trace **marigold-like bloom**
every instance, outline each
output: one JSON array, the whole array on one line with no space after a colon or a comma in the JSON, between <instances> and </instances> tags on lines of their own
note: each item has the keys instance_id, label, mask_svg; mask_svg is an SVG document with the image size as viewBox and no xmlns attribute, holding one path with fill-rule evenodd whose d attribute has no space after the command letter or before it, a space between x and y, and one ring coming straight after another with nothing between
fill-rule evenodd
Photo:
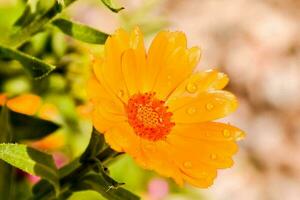
<instances>
[{"instance_id":1,"label":"marigold-like bloom","mask_svg":"<svg viewBox=\"0 0 300 200\"><path fill-rule=\"evenodd\" d=\"M230 167L233 163L232 156L237 150L236 140L243 137L243 132L237 128L230 125L212 121L223 117L236 110L237 106L237 101L234 95L226 91L222 90L228 82L228 77L224 74L213 70L201 72L193 72L200 57L200 51L198 47L188 48L185 34L181 32L162 31L156 36L147 53L145 50L143 36L140 30L136 28L130 33L120 29L106 40L103 57L94 59L93 72L88 84L88 94L94 104L93 117L93 123L97 130L103 133L108 144L116 151L129 153L142 167L153 170L164 176L171 177L180 185L186 182L199 187L207 187L211 185L217 174L217 169Z\"/></svg>"}]
</instances>

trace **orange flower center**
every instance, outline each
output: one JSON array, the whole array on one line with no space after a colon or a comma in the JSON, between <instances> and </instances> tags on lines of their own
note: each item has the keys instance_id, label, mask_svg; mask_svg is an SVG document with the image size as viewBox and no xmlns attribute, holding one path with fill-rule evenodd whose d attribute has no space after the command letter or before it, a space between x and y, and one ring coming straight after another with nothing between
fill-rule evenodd
<instances>
[{"instance_id":1,"label":"orange flower center","mask_svg":"<svg viewBox=\"0 0 300 200\"><path fill-rule=\"evenodd\" d=\"M172 113L167 111L168 107L165 106L165 102L158 99L154 97L156 93L149 93L141 94L139 93L134 95L129 99L127 107L126 106L127 111L129 124L132 126L136 134L141 137L148 140L155 141L163 139L167 136L171 129L175 124L171 120Z\"/></svg>"}]
</instances>

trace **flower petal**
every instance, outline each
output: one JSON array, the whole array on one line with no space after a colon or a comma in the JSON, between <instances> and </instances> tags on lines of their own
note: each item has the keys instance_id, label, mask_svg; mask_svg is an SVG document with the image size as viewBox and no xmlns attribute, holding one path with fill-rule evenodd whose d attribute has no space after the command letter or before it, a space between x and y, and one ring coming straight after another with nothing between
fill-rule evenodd
<instances>
[{"instance_id":1,"label":"flower petal","mask_svg":"<svg viewBox=\"0 0 300 200\"><path fill-rule=\"evenodd\" d=\"M218 72L217 70L206 70L208 71L198 72L193 74L176 88L174 92L170 95L169 99L178 98L176 97L194 95L211 89L220 90L224 88L227 84L229 80L226 74Z\"/></svg>"},{"instance_id":2,"label":"flower petal","mask_svg":"<svg viewBox=\"0 0 300 200\"><path fill-rule=\"evenodd\" d=\"M140 71L136 61L136 57L134 51L131 49L125 51L122 57L122 70L124 78L125 83L127 87L130 96L131 96L139 92L140 90L139 88L141 84L141 80L139 75L139 71Z\"/></svg>"},{"instance_id":3,"label":"flower petal","mask_svg":"<svg viewBox=\"0 0 300 200\"><path fill-rule=\"evenodd\" d=\"M124 108L124 106L120 99L117 98L113 95L108 92L98 81L94 75L91 75L91 77L87 85L87 92L93 104L93 114L92 112L93 123L97 130L102 133L108 130L112 127L116 125L116 123L120 123L125 121L126 119L126 114Z\"/></svg>"},{"instance_id":4,"label":"flower petal","mask_svg":"<svg viewBox=\"0 0 300 200\"><path fill-rule=\"evenodd\" d=\"M94 74L92 74L87 84L87 93L90 99L94 105L101 104L102 107L103 105L103 109L105 109L112 113L114 113L118 115L122 115L123 114L125 116L124 104L110 92L108 92L105 88L97 79Z\"/></svg>"},{"instance_id":5,"label":"flower petal","mask_svg":"<svg viewBox=\"0 0 300 200\"><path fill-rule=\"evenodd\" d=\"M115 150L119 152L126 152L135 158L136 156L140 157L140 149L138 148L140 139L134 132L130 125L126 122L124 122L116 125L107 131L104 134L106 142Z\"/></svg>"},{"instance_id":6,"label":"flower petal","mask_svg":"<svg viewBox=\"0 0 300 200\"><path fill-rule=\"evenodd\" d=\"M209 141L207 142L214 141L236 141L244 137L244 132L241 130L231 125L218 122L202 122L204 123L188 124L180 124L176 125L175 130L172 134L175 134L182 137L191 139L196 140Z\"/></svg>"},{"instance_id":7,"label":"flower petal","mask_svg":"<svg viewBox=\"0 0 300 200\"><path fill-rule=\"evenodd\" d=\"M185 34L181 32L170 32L164 31L159 33L153 41L151 45L149 50L147 62L147 66L146 70L148 75L145 80L148 84L146 84L150 87L146 89L149 91L153 91L157 92L157 98L165 99L176 87L176 86L188 76L190 75L197 63L200 57L200 50L196 47L187 50L187 44Z\"/></svg>"},{"instance_id":8,"label":"flower petal","mask_svg":"<svg viewBox=\"0 0 300 200\"><path fill-rule=\"evenodd\" d=\"M96 104L98 105L94 105L93 113L92 114L93 124L98 131L102 133L104 133L112 128L125 121L127 119L123 116L122 116L107 112L107 110L103 110L104 106L101 106L101 104Z\"/></svg>"},{"instance_id":9,"label":"flower petal","mask_svg":"<svg viewBox=\"0 0 300 200\"><path fill-rule=\"evenodd\" d=\"M169 110L173 113L172 120L176 123L196 123L209 121L221 118L231 113L236 110L238 104L236 99L234 95L229 92L225 91L217 90L213 90L201 93L196 96L185 96L179 97L175 99L169 100L167 103L170 109Z\"/></svg>"},{"instance_id":10,"label":"flower petal","mask_svg":"<svg viewBox=\"0 0 300 200\"><path fill-rule=\"evenodd\" d=\"M100 61L95 63L93 68L98 79L103 85L106 89L112 91L114 95L121 99L125 102L127 101L129 96L128 91L126 87L124 78L122 73L121 62L121 58L125 51L132 48L138 57L137 60L137 66L142 67L146 64L145 57L145 52L142 34L138 28L137 28L130 34L122 29L117 30L115 34L108 38L105 44L105 53L104 58L101 63ZM139 74L138 70L136 73Z\"/></svg>"},{"instance_id":11,"label":"flower petal","mask_svg":"<svg viewBox=\"0 0 300 200\"><path fill-rule=\"evenodd\" d=\"M192 139L183 137L176 134L170 134L167 139L167 142L170 144L169 151L173 153L175 157L181 157L188 161L198 165L202 164L203 165L207 165L216 168L227 168L232 166L233 162L231 156L237 151L237 147L236 143L232 141L216 142L217 141L212 142L197 140Z\"/></svg>"},{"instance_id":12,"label":"flower petal","mask_svg":"<svg viewBox=\"0 0 300 200\"><path fill-rule=\"evenodd\" d=\"M176 167L174 162L173 159L175 157L170 157L169 152L169 146L165 141L153 142L142 139L140 141L140 145L139 147L141 151L141 155L137 157L134 158L138 164L139 163L144 169L153 170L157 172L157 173L163 176L173 178L176 183L180 185L183 185L183 180L181 176L180 175L180 170Z\"/></svg>"},{"instance_id":13,"label":"flower petal","mask_svg":"<svg viewBox=\"0 0 300 200\"><path fill-rule=\"evenodd\" d=\"M7 106L11 109L16 112L22 113L23 114L32 115L36 114L41 105L42 102L40 97L36 95L30 94L24 94L19 96L18 96L7 101Z\"/></svg>"},{"instance_id":14,"label":"flower petal","mask_svg":"<svg viewBox=\"0 0 300 200\"><path fill-rule=\"evenodd\" d=\"M189 76L190 76L200 58L200 52L199 48L195 47L188 49L181 47L177 47L179 48L174 49L170 55L164 60L162 64L163 66L160 71L156 78L155 83L153 90L157 92L157 97L164 100L174 91L179 84Z\"/></svg>"}]
</instances>

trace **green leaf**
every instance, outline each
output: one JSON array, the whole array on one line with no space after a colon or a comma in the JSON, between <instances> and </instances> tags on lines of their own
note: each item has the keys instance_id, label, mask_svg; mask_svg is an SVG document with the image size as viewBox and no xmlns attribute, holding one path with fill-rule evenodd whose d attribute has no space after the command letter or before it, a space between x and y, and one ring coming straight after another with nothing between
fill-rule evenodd
<instances>
[{"instance_id":1,"label":"green leaf","mask_svg":"<svg viewBox=\"0 0 300 200\"><path fill-rule=\"evenodd\" d=\"M66 19L60 18L53 21L52 24L58 28L64 33L74 38L84 42L96 44L104 44L108 36L108 34L102 32L95 29L79 23L73 22Z\"/></svg>"},{"instance_id":2,"label":"green leaf","mask_svg":"<svg viewBox=\"0 0 300 200\"><path fill-rule=\"evenodd\" d=\"M36 140L41 139L47 136L56 131L59 127L58 125L52 122L35 117L15 112L4 107L0 106L0 112L5 109L9 112L9 116L10 128L14 134L13 140L9 140L12 141L16 141L18 142L22 140ZM2 142L8 142L10 141L6 141L2 140ZM3 131L2 137L5 135ZM0 127L4 127L2 126L1 125L1 121L0 123Z\"/></svg>"},{"instance_id":3,"label":"green leaf","mask_svg":"<svg viewBox=\"0 0 300 200\"><path fill-rule=\"evenodd\" d=\"M111 0L101 0L103 4L113 12L117 12L116 13L124 9L124 7L116 8L113 6Z\"/></svg>"},{"instance_id":4,"label":"green leaf","mask_svg":"<svg viewBox=\"0 0 300 200\"><path fill-rule=\"evenodd\" d=\"M54 5L53 5L49 8L46 6L44 6L48 8L44 11L46 12L41 12L42 14L30 23L22 28L18 29L17 30L12 32L7 39L3 41L6 46L12 47L16 48L19 47L27 41L35 34L39 32L44 29L45 25L47 25L53 18L59 14L62 10L60 9L61 5L58 1L55 1ZM64 4L66 8L68 6L77 0L64 0ZM48 3L53 1L44 0L43 3L47 4Z\"/></svg>"},{"instance_id":5,"label":"green leaf","mask_svg":"<svg viewBox=\"0 0 300 200\"><path fill-rule=\"evenodd\" d=\"M52 183L55 188L57 193L59 190L59 182L58 171L56 167L53 159L51 155L42 152L26 146L22 144L14 144L10 143L6 144L0 144L0 159L1 159L13 166L33 175L39 176L43 178Z\"/></svg>"},{"instance_id":6,"label":"green leaf","mask_svg":"<svg viewBox=\"0 0 300 200\"><path fill-rule=\"evenodd\" d=\"M47 199L48 196L55 196L55 189L47 180L43 179L40 180L40 181L33 186L32 191L33 197L29 200L40 200ZM44 194L47 194L45 199Z\"/></svg>"},{"instance_id":7,"label":"green leaf","mask_svg":"<svg viewBox=\"0 0 300 200\"><path fill-rule=\"evenodd\" d=\"M13 175L14 171L13 167L9 165L3 161L0 160L0 199L10 199L12 198L14 182L13 181ZM0 138L0 143L6 142L10 142L13 138L9 121L9 110L4 106L0 111L0 131L1 129Z\"/></svg>"},{"instance_id":8,"label":"green leaf","mask_svg":"<svg viewBox=\"0 0 300 200\"><path fill-rule=\"evenodd\" d=\"M103 134L99 133L94 127L93 129L90 140L89 144L84 153L82 154L81 159L82 161L91 159L96 157L101 151L104 145L104 139Z\"/></svg>"},{"instance_id":9,"label":"green leaf","mask_svg":"<svg viewBox=\"0 0 300 200\"><path fill-rule=\"evenodd\" d=\"M22 14L17 20L14 24L14 26L21 27L23 27L27 25L35 18L36 12L38 1L39 0L28 0L24 10Z\"/></svg>"},{"instance_id":10,"label":"green leaf","mask_svg":"<svg viewBox=\"0 0 300 200\"><path fill-rule=\"evenodd\" d=\"M29 55L17 50L11 49L13 48L5 47L0 45L0 56L7 58L14 59L20 62L26 70L27 71L28 71L31 76L36 79L40 79L46 76L52 71L56 68L56 67L50 64L48 64L39 59Z\"/></svg>"},{"instance_id":11,"label":"green leaf","mask_svg":"<svg viewBox=\"0 0 300 200\"><path fill-rule=\"evenodd\" d=\"M58 125L52 122L35 117L22 114L12 111L11 110L11 115L10 115L12 127L14 134L15 138L15 141L28 140L36 140L41 139L47 136L56 131L59 127Z\"/></svg>"},{"instance_id":12,"label":"green leaf","mask_svg":"<svg viewBox=\"0 0 300 200\"><path fill-rule=\"evenodd\" d=\"M87 190L93 190L100 193L102 196L110 200L136 200L140 199L139 197L127 190L123 188L119 187L115 187L108 182L107 181L101 174L92 173L85 176L75 185L73 189L76 191Z\"/></svg>"},{"instance_id":13,"label":"green leaf","mask_svg":"<svg viewBox=\"0 0 300 200\"><path fill-rule=\"evenodd\" d=\"M56 0L57 2L57 7L60 13L64 8L65 6L65 4L64 0Z\"/></svg>"}]
</instances>

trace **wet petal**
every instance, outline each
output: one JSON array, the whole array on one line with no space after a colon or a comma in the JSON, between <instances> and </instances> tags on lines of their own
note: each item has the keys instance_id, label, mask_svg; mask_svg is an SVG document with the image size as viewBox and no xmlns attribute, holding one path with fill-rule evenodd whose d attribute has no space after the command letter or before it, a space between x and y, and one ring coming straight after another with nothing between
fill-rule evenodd
<instances>
[{"instance_id":1,"label":"wet petal","mask_svg":"<svg viewBox=\"0 0 300 200\"><path fill-rule=\"evenodd\" d=\"M235 141L240 139L244 137L244 132L241 130L231 125L217 122L202 122L204 123L188 124L177 124L174 131L171 133L182 137L191 139L195 140L210 141Z\"/></svg>"},{"instance_id":2,"label":"wet petal","mask_svg":"<svg viewBox=\"0 0 300 200\"><path fill-rule=\"evenodd\" d=\"M162 63L163 66L160 71L155 81L155 84L153 90L157 92L157 97L164 100L175 90L177 86L191 74L195 67L200 57L200 52L199 48L195 47L189 50L182 47L180 47L173 50L171 54L165 59L164 63Z\"/></svg>"},{"instance_id":3,"label":"wet petal","mask_svg":"<svg viewBox=\"0 0 300 200\"><path fill-rule=\"evenodd\" d=\"M236 110L237 106L237 101L234 95L226 91L215 91L214 90L201 93L194 97L192 96L184 96L173 99L167 102L167 104L170 108L170 110L173 114L172 119L175 123L194 123L210 121L224 117Z\"/></svg>"},{"instance_id":4,"label":"wet petal","mask_svg":"<svg viewBox=\"0 0 300 200\"><path fill-rule=\"evenodd\" d=\"M218 72L217 70L206 70L208 71L198 72L193 74L177 87L174 91L169 98L170 99L176 98L182 96L189 96L198 94L211 89L220 90L224 88L227 84L229 80L226 74Z\"/></svg>"}]
</instances>

